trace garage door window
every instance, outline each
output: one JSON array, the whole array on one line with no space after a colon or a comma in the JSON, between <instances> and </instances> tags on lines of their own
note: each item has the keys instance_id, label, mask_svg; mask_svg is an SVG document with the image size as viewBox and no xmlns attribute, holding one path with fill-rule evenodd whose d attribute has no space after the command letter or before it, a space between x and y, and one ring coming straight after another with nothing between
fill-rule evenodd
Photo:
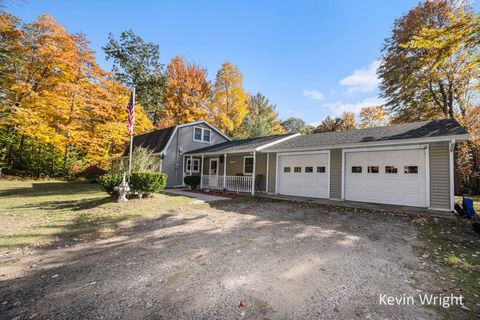
<instances>
[{"instance_id":1,"label":"garage door window","mask_svg":"<svg viewBox=\"0 0 480 320\"><path fill-rule=\"evenodd\" d=\"M368 166L368 173L379 173L379 167L377 166Z\"/></svg>"},{"instance_id":2,"label":"garage door window","mask_svg":"<svg viewBox=\"0 0 480 320\"><path fill-rule=\"evenodd\" d=\"M405 166L404 169L404 173L407 174L418 174L418 166Z\"/></svg>"},{"instance_id":3,"label":"garage door window","mask_svg":"<svg viewBox=\"0 0 480 320\"><path fill-rule=\"evenodd\" d=\"M305 173L313 173L313 167L305 167Z\"/></svg>"},{"instance_id":4,"label":"garage door window","mask_svg":"<svg viewBox=\"0 0 480 320\"><path fill-rule=\"evenodd\" d=\"M360 166L352 166L352 173L362 173L362 167Z\"/></svg>"},{"instance_id":5,"label":"garage door window","mask_svg":"<svg viewBox=\"0 0 480 320\"><path fill-rule=\"evenodd\" d=\"M297 173L301 173L302 172L301 167L294 167L294 172Z\"/></svg>"},{"instance_id":6,"label":"garage door window","mask_svg":"<svg viewBox=\"0 0 480 320\"><path fill-rule=\"evenodd\" d=\"M398 168L395 166L386 166L385 169L385 173L395 174L398 173Z\"/></svg>"},{"instance_id":7,"label":"garage door window","mask_svg":"<svg viewBox=\"0 0 480 320\"><path fill-rule=\"evenodd\" d=\"M284 167L284 168L283 172L286 173L290 173L291 172L291 168L289 167Z\"/></svg>"},{"instance_id":8,"label":"garage door window","mask_svg":"<svg viewBox=\"0 0 480 320\"><path fill-rule=\"evenodd\" d=\"M317 169L317 173L325 173L325 167L323 166L318 166Z\"/></svg>"}]
</instances>

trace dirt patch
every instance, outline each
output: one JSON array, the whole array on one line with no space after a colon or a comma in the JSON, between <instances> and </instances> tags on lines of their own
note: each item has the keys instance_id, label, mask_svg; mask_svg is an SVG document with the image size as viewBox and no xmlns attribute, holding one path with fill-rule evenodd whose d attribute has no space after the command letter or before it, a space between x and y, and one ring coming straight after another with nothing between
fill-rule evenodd
<instances>
[{"instance_id":1,"label":"dirt patch","mask_svg":"<svg viewBox=\"0 0 480 320\"><path fill-rule=\"evenodd\" d=\"M141 319L160 318L173 319L190 318L201 319L224 318L263 319L358 319L413 318L434 319L441 316L434 310L417 305L379 306L379 295L417 294L427 287L422 279L428 279L429 271L414 253L413 247L419 244L417 229L408 218L386 213L356 210L331 206L323 206L245 198L240 200L214 203L164 215L152 221L119 230L114 237L65 247L59 244L57 248L4 254L0 259L0 273L2 281L0 285L0 313L10 318L66 318L73 319L96 318L112 319L117 318ZM430 284L428 290L440 290Z\"/></svg>"}]
</instances>

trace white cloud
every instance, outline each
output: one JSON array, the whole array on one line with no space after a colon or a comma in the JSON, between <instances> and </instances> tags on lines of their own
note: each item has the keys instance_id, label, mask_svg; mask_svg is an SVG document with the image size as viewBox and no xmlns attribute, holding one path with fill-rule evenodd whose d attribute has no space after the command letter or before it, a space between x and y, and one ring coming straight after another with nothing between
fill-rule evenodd
<instances>
[{"instance_id":1,"label":"white cloud","mask_svg":"<svg viewBox=\"0 0 480 320\"><path fill-rule=\"evenodd\" d=\"M314 100L321 100L325 98L323 93L322 93L319 91L314 89L312 90L305 89L302 91L302 95L309 98L309 99Z\"/></svg>"},{"instance_id":2,"label":"white cloud","mask_svg":"<svg viewBox=\"0 0 480 320\"><path fill-rule=\"evenodd\" d=\"M352 112L358 114L363 107L375 105L382 105L386 102L382 98L378 97L369 97L355 103L345 103L337 102L326 104L324 105L327 107L337 116L341 115L344 112Z\"/></svg>"},{"instance_id":3,"label":"white cloud","mask_svg":"<svg viewBox=\"0 0 480 320\"><path fill-rule=\"evenodd\" d=\"M347 87L347 93L362 92L369 92L373 91L378 88L379 80L376 73L380 63L378 59L370 64L367 68L363 68L355 70L352 74L340 80L340 85L346 87Z\"/></svg>"}]
</instances>

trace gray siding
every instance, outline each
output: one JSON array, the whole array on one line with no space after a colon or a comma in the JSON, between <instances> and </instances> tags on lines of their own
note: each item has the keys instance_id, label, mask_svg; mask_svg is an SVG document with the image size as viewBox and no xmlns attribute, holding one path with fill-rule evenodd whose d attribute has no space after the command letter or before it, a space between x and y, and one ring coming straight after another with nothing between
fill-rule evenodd
<instances>
[{"instance_id":1,"label":"gray siding","mask_svg":"<svg viewBox=\"0 0 480 320\"><path fill-rule=\"evenodd\" d=\"M268 184L269 182L268 191L270 193L275 193L276 179L276 164L277 154L275 153L270 153L269 158L269 179Z\"/></svg>"},{"instance_id":2,"label":"gray siding","mask_svg":"<svg viewBox=\"0 0 480 320\"><path fill-rule=\"evenodd\" d=\"M166 152L165 158L162 165L162 171L168 175L167 182L167 186L170 187L184 184L183 183L183 171L184 165L183 160L183 156L179 154L179 148L181 148L183 153L197 149L227 141L227 139L207 125L203 123L178 128ZM194 127L199 127L211 129L211 139L210 143L206 143L195 141L193 139L193 131Z\"/></svg>"},{"instance_id":3,"label":"gray siding","mask_svg":"<svg viewBox=\"0 0 480 320\"><path fill-rule=\"evenodd\" d=\"M342 149L331 149L330 152L330 199L341 199L342 195Z\"/></svg>"},{"instance_id":4,"label":"gray siding","mask_svg":"<svg viewBox=\"0 0 480 320\"><path fill-rule=\"evenodd\" d=\"M431 143L429 147L430 178L430 207L433 209L443 209L450 210L450 174L449 151L449 143L442 142L444 143Z\"/></svg>"}]
</instances>

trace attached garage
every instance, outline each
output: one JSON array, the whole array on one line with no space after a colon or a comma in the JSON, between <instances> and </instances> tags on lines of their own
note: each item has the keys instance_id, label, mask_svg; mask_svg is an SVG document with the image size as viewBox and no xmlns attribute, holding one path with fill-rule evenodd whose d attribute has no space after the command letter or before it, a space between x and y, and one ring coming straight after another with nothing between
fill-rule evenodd
<instances>
[{"instance_id":1,"label":"attached garage","mask_svg":"<svg viewBox=\"0 0 480 320\"><path fill-rule=\"evenodd\" d=\"M428 164L427 162L428 150L427 146L418 146L383 150L345 150L344 156L345 164L344 170L345 176L344 186L345 200L421 207L428 207Z\"/></svg>"},{"instance_id":2,"label":"attached garage","mask_svg":"<svg viewBox=\"0 0 480 320\"><path fill-rule=\"evenodd\" d=\"M287 195L321 198L329 198L329 151L322 152L301 153L283 154L278 154L277 159L277 193Z\"/></svg>"}]
</instances>

